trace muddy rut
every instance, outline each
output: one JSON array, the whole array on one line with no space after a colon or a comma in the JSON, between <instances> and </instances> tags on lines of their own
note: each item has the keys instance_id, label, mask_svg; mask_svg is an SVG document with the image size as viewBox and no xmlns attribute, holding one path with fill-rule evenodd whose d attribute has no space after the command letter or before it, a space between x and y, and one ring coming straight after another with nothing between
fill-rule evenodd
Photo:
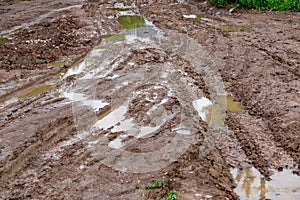
<instances>
[{"instance_id":1,"label":"muddy rut","mask_svg":"<svg viewBox=\"0 0 300 200\"><path fill-rule=\"evenodd\" d=\"M211 7L206 2L165 0L153 1L53 1L41 0L37 1L0 1L0 96L0 195L3 199L163 199L174 189L179 199L300 199L300 159L299 88L300 62L299 13L286 13L236 10L232 13ZM161 181L161 185L150 189L153 179Z\"/></svg>"}]
</instances>

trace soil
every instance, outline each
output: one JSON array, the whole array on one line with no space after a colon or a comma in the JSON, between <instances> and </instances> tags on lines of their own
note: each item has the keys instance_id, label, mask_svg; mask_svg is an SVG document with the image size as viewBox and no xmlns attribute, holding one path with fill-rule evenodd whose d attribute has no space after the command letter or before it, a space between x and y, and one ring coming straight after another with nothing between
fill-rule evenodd
<instances>
[{"instance_id":1,"label":"soil","mask_svg":"<svg viewBox=\"0 0 300 200\"><path fill-rule=\"evenodd\" d=\"M151 1L139 0L137 4L139 13L161 30L166 31L174 31L198 42L214 64L216 70L222 79L226 93L242 104L243 110L240 114L227 112L225 122L228 132L217 137L213 147L205 157L199 157L199 147L204 143L209 125L198 117L192 119L196 129L193 141L183 154L169 164L159 169L143 173L135 173L118 170L102 162L101 153L102 147L87 147L100 135L109 134L108 140L112 141L125 132L113 132L112 127L97 132L90 136L81 136L84 132L78 120L88 116L81 116L84 112L88 114L84 107L74 111L75 102L56 94L61 87L80 84L79 90L89 91L91 86L97 97L111 103L96 112L96 119L88 124L104 118L111 112L114 90L118 84L113 78L99 78L81 84L79 75L73 75L61 80L60 76L79 64L92 49L103 42L101 35L120 33L123 29L116 19L117 10L111 9L115 5L111 1L81 0L47 0L25 1L13 1L0 1L0 96L0 143L1 147L0 160L0 199L162 199L171 190L177 190L177 199L240 199L234 191L236 184L230 172L231 168L239 168L253 166L268 180L272 174L270 168L280 170L284 168L293 168L295 173L300 175L300 116L300 34L300 13L286 13L248 10L236 10L232 12L212 7L205 2L165 0ZM152 121L145 116L152 106L168 98L163 105L165 114L174 116L151 136L131 141L131 136L125 139L131 142L126 146L125 151L140 153L154 151L169 143L175 135L173 128L180 120L182 99L191 97L178 98L168 96L168 89L157 89L150 83L134 91L137 95L129 103L129 109L126 115L139 125L150 126ZM113 60L110 66L114 73L126 80L134 80L134 68L128 63L135 63L139 66L154 66L165 64L171 68L185 73L185 78L193 84L198 97L212 97L215 92L210 90L203 74L199 74L188 60L174 53L151 47L150 48L125 49L115 55L111 51L100 58ZM164 182L163 186L153 190L144 190L145 186L151 184L152 177ZM122 100L128 95L125 91L114 98ZM186 18L182 16L196 13L199 18ZM186 91L174 83L179 93L184 95ZM142 73L152 69L142 68ZM118 68L111 67L118 62ZM51 88L43 87L51 83ZM78 111L80 118L74 116ZM158 117L156 122L164 120ZM121 106L118 100L115 105ZM131 0L125 3L131 5ZM136 184L142 187L137 189Z\"/></svg>"}]
</instances>

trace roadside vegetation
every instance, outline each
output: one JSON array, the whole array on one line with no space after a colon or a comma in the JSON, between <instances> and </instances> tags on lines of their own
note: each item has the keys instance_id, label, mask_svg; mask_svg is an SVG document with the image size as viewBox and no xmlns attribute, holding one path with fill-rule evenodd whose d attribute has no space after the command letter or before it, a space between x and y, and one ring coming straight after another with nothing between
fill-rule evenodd
<instances>
[{"instance_id":1,"label":"roadside vegetation","mask_svg":"<svg viewBox=\"0 0 300 200\"><path fill-rule=\"evenodd\" d=\"M219 7L228 7L247 8L252 8L260 10L267 10L286 11L292 11L299 12L300 10L300 0L209 0L212 5Z\"/></svg>"}]
</instances>

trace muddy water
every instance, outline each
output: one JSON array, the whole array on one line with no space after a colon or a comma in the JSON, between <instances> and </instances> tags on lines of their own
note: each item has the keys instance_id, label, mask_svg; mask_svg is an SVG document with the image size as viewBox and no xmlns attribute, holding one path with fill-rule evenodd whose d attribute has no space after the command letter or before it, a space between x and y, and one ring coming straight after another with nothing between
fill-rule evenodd
<instances>
[{"instance_id":1,"label":"muddy water","mask_svg":"<svg viewBox=\"0 0 300 200\"><path fill-rule=\"evenodd\" d=\"M103 40L99 47L107 46L108 48L96 48L76 67L65 73L64 80L71 76L76 78L71 85L64 85L59 92L73 103L73 114L79 131L89 131L91 136L87 145L93 156L116 169L125 169L132 172L139 172L154 171L170 163L186 150L192 142L199 125L195 123L199 118L195 113L192 104L193 100L198 99L200 94L191 83L191 79L183 69L176 69L176 59L169 59L166 52L172 51L174 38L180 38L185 42L192 42L187 38L172 32L168 33L173 39L166 36L150 22L145 19L135 18L122 11L119 17L125 16L120 22L127 31L116 35L125 34L125 41L115 39L115 35L102 36ZM133 154L129 152L119 151L127 146L134 146L142 151L144 147L140 145L140 141L152 140L157 134L164 139L162 135L175 134L171 143L167 143L157 151L144 154ZM95 109L82 108L87 105L87 100L104 102L111 108L102 118L97 119ZM186 59L190 59L190 52L194 51L193 47L188 52L185 47L180 45L174 48L178 57L181 53L187 55ZM204 53L200 47L194 47L199 51L193 52L199 56ZM113 159L117 156L126 163L120 163ZM196 66L203 62L201 56L200 61L192 61ZM99 113L104 112L105 107L98 107ZM152 146L161 147L161 143L152 143ZM140 53L147 55L139 57L134 56ZM200 70L210 70L209 66ZM133 24L134 26L129 26L125 23ZM186 92L191 94L186 98ZM219 90L223 87L215 87ZM127 163L131 160L136 162Z\"/></svg>"},{"instance_id":2,"label":"muddy water","mask_svg":"<svg viewBox=\"0 0 300 200\"><path fill-rule=\"evenodd\" d=\"M212 101L205 97L203 97L197 100L193 101L193 105L194 107L197 111L202 120L212 125L216 125L225 126L224 122L226 115L226 111L234 113L239 114L243 109L242 105L238 102L234 102L234 97L230 96L218 96L216 99L215 103L212 103Z\"/></svg>"},{"instance_id":3,"label":"muddy water","mask_svg":"<svg viewBox=\"0 0 300 200\"><path fill-rule=\"evenodd\" d=\"M280 172L273 170L273 174L270 181L266 180L255 167L249 167L248 168L238 169L236 168L231 170L232 175L236 182L237 186L234 191L239 195L240 199L251 200L255 200L259 199L263 200L270 199L276 200L282 199L295 200L299 199L300 195L300 177L292 173L292 169L284 169Z\"/></svg>"}]
</instances>

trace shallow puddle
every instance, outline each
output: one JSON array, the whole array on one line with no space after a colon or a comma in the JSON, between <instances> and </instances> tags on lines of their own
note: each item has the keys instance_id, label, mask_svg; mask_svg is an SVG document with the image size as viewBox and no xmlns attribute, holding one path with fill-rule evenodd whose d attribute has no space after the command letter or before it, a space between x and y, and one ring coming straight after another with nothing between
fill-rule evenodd
<instances>
[{"instance_id":1,"label":"shallow puddle","mask_svg":"<svg viewBox=\"0 0 300 200\"><path fill-rule=\"evenodd\" d=\"M248 30L252 29L252 26L246 25L235 26L231 26L225 25L226 26L221 26L221 29L225 31L231 32L235 32Z\"/></svg>"},{"instance_id":2,"label":"shallow puddle","mask_svg":"<svg viewBox=\"0 0 300 200\"><path fill-rule=\"evenodd\" d=\"M58 61L51 63L49 63L48 66L58 67L62 67L69 61L71 60L68 58L60 61Z\"/></svg>"},{"instance_id":3,"label":"shallow puddle","mask_svg":"<svg viewBox=\"0 0 300 200\"><path fill-rule=\"evenodd\" d=\"M136 15L122 15L118 17L118 21L122 27L126 29L126 30L130 30L134 28L143 27L145 24L145 19L143 17Z\"/></svg>"},{"instance_id":4,"label":"shallow puddle","mask_svg":"<svg viewBox=\"0 0 300 200\"><path fill-rule=\"evenodd\" d=\"M18 102L18 98L13 98L11 99L10 99L2 103L0 103L0 108L3 108L11 104Z\"/></svg>"},{"instance_id":5,"label":"shallow puddle","mask_svg":"<svg viewBox=\"0 0 300 200\"><path fill-rule=\"evenodd\" d=\"M89 99L88 98L85 94L84 94L72 92L62 92L62 96L72 101L73 102L80 102L82 105L87 106L91 108L95 111L99 111L100 109L105 107L105 106L110 104L101 100ZM54 94L55 96L55 93Z\"/></svg>"},{"instance_id":6,"label":"shallow puddle","mask_svg":"<svg viewBox=\"0 0 300 200\"><path fill-rule=\"evenodd\" d=\"M183 15L184 18L196 19L196 18L200 19L205 17L205 15L200 14L194 15L196 14L191 14L189 15Z\"/></svg>"},{"instance_id":7,"label":"shallow puddle","mask_svg":"<svg viewBox=\"0 0 300 200\"><path fill-rule=\"evenodd\" d=\"M49 91L51 90L53 86L51 85L41 85L41 86L34 88L31 89L24 92L18 96L18 99L23 99L29 97L35 96Z\"/></svg>"},{"instance_id":8,"label":"shallow puddle","mask_svg":"<svg viewBox=\"0 0 300 200\"><path fill-rule=\"evenodd\" d=\"M95 63L96 63L99 58L99 57L105 49L99 48L95 48L97 49L93 49L87 56L80 64L69 69L64 75L62 79L64 79L68 77L73 75L77 75L83 73L89 67Z\"/></svg>"},{"instance_id":9,"label":"shallow puddle","mask_svg":"<svg viewBox=\"0 0 300 200\"><path fill-rule=\"evenodd\" d=\"M101 39L105 39L113 42L118 42L125 41L126 34L106 34L108 35L104 35L100 36ZM107 47L109 47L108 45Z\"/></svg>"},{"instance_id":10,"label":"shallow puddle","mask_svg":"<svg viewBox=\"0 0 300 200\"><path fill-rule=\"evenodd\" d=\"M298 200L300 197L300 176L293 174L291 169L285 169L281 172L273 171L274 174L270 177L272 179L268 182L260 173L256 168L252 167L247 168L239 169L236 168L231 170L231 174L236 182L237 186L234 191L241 199L246 200L263 200L270 199L274 200L278 199L287 200Z\"/></svg>"},{"instance_id":11,"label":"shallow puddle","mask_svg":"<svg viewBox=\"0 0 300 200\"><path fill-rule=\"evenodd\" d=\"M204 97L194 101L193 104L194 108L198 111L198 115L200 116L202 120L212 125L216 125L225 126L224 121L225 121L226 113L225 111L229 111L234 113L239 114L243 109L242 105L238 102L234 102L234 97L230 96L218 96L216 102L217 103L212 103L208 98Z\"/></svg>"}]
</instances>

